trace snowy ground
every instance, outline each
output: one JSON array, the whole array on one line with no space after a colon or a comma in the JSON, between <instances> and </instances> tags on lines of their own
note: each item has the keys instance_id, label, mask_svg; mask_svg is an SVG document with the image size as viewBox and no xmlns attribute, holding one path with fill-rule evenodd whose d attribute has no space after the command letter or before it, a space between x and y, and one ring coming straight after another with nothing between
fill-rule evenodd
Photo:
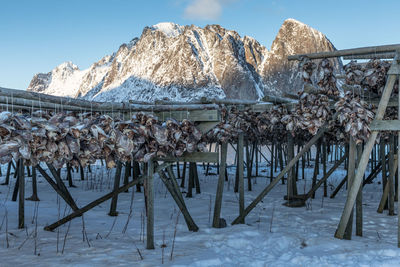
<instances>
[{"instance_id":1,"label":"snowy ground","mask_svg":"<svg viewBox=\"0 0 400 267\"><path fill-rule=\"evenodd\" d=\"M221 229L211 228L217 177L216 175L205 176L203 168L199 166L199 171L202 193L185 199L187 206L200 230L194 233L188 231L183 218L163 184L157 177L155 181L155 250L146 250L143 231L144 201L142 193L133 193L133 215L124 232L131 204L132 192L120 194L118 202L119 217L111 217L107 215L110 202L106 202L88 212L81 218L77 218L52 232L43 231L43 227L55 221L61 216L69 212L64 203L43 179L39 178L38 190L40 200L38 210L37 237L34 238L36 224L34 218L35 202L26 201L26 229L21 230L17 229L17 202L11 201L14 178L9 186L0 186L0 266L162 266L163 257L165 266L360 266L400 266L400 251L397 247L397 217L376 213L380 197L382 185L377 183L366 185L364 192L364 237L353 236L353 241L336 240L333 236L343 208L346 195L344 189L333 199L322 197L322 190L317 191L316 198L300 208L289 208L282 205L286 186L279 184L266 197L246 218L246 224L231 226L230 222L238 215L238 196L233 192L234 168L229 168L229 182L225 182L222 216L228 223L228 227ZM78 174L74 173L74 183L79 187L70 189L79 207L111 191L113 173L105 171L99 166L95 166L88 180L81 182ZM257 177L253 192L245 192L246 204L250 203L269 182L265 177ZM345 174L342 169L329 179L329 194ZM310 180L298 182L299 194L310 187ZM30 178L26 182L26 197L31 196ZM177 231L174 250L171 261L171 252L175 227ZM82 224L83 218L88 241L83 238ZM306 170L308 178L312 176L312 168ZM270 172L260 171L260 176ZM8 249L7 244L6 232L8 232ZM264 166L260 170L269 170Z\"/></svg>"}]
</instances>

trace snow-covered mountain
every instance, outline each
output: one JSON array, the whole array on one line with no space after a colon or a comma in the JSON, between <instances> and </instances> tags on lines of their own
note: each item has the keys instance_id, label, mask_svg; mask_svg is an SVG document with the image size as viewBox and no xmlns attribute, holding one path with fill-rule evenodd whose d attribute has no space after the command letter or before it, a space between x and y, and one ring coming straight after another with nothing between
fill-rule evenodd
<instances>
[{"instance_id":1,"label":"snow-covered mountain","mask_svg":"<svg viewBox=\"0 0 400 267\"><path fill-rule=\"evenodd\" d=\"M288 62L286 58L289 54L334 50L332 43L320 32L294 19L288 19L282 25L270 51L253 38L247 36L241 37L237 32L225 29L218 25L209 25L203 28L192 25L182 26L172 23L162 23L144 28L142 35L126 44L122 44L116 52L103 58L86 69L81 70L71 62L63 63L47 74L41 73L35 75L27 90L63 96L79 97L101 101L124 101L128 99L149 101L165 98L179 100L189 100L202 97L254 99L260 99L265 93L279 94L283 91L295 91L300 89L300 77L297 73L297 63Z\"/></svg>"}]
</instances>

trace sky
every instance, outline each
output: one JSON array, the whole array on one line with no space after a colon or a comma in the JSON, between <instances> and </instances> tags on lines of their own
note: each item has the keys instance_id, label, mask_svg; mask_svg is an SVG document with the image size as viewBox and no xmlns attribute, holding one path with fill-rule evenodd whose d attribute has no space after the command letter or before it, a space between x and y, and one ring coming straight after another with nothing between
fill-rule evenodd
<instances>
[{"instance_id":1,"label":"sky","mask_svg":"<svg viewBox=\"0 0 400 267\"><path fill-rule=\"evenodd\" d=\"M324 33L338 49L377 45L400 43L400 0L383 0L379 1L365 0L330 1L314 0L151 0L26 0L0 0L0 86L18 89L26 89L34 74L41 72L48 72L58 65L66 61L71 61L81 69L85 69L106 55L115 52L122 43L128 42L135 37L140 37L144 27L163 22L174 22L181 25L193 24L202 27L208 24L219 24L225 28L237 31L242 36L247 35L253 37L269 49L283 21L288 18L294 18Z\"/></svg>"}]
</instances>

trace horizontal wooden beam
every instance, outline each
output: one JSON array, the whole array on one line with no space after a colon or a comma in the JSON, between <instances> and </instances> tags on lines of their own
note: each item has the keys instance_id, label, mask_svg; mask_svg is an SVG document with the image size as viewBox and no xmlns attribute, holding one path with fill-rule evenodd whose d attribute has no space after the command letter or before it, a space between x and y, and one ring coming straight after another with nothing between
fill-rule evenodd
<instances>
[{"instance_id":1,"label":"horizontal wooden beam","mask_svg":"<svg viewBox=\"0 0 400 267\"><path fill-rule=\"evenodd\" d=\"M158 118L159 120L164 121L169 118L173 118L177 120L181 120L186 119L193 121L220 121L220 114L219 110L215 109L213 110L188 110L174 111L170 111L156 112L155 114Z\"/></svg>"},{"instance_id":2,"label":"horizontal wooden beam","mask_svg":"<svg viewBox=\"0 0 400 267\"><path fill-rule=\"evenodd\" d=\"M214 163L218 163L219 161L219 153L215 152L195 152L191 153L184 153L184 155L180 157L173 157L169 156L161 158L156 158L155 161L174 162L197 162Z\"/></svg>"},{"instance_id":3,"label":"horizontal wooden beam","mask_svg":"<svg viewBox=\"0 0 400 267\"><path fill-rule=\"evenodd\" d=\"M391 52L388 52L384 53L377 53L361 55L357 55L343 56L343 59L346 60L366 59L392 59L395 57L395 53Z\"/></svg>"},{"instance_id":4,"label":"horizontal wooden beam","mask_svg":"<svg viewBox=\"0 0 400 267\"><path fill-rule=\"evenodd\" d=\"M400 120L375 120L371 122L370 127L371 131L400 131Z\"/></svg>"},{"instance_id":5,"label":"horizontal wooden beam","mask_svg":"<svg viewBox=\"0 0 400 267\"><path fill-rule=\"evenodd\" d=\"M393 45L374 46L349 49L330 51L305 54L290 55L288 58L289 61L293 60L297 60L299 61L303 59L303 58L316 59L328 58L346 56L373 54L389 52L395 52L396 50L400 50L400 44L391 44Z\"/></svg>"}]
</instances>

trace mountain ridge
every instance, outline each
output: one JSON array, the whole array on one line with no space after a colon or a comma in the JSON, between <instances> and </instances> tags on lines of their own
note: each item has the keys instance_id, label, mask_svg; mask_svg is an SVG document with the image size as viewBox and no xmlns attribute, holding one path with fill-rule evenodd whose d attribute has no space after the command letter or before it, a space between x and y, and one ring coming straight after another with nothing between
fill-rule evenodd
<instances>
[{"instance_id":1,"label":"mountain ridge","mask_svg":"<svg viewBox=\"0 0 400 267\"><path fill-rule=\"evenodd\" d=\"M288 54L335 50L334 46L324 34L295 19L287 19L283 23L272 45L270 51L255 39L246 35L242 37L235 31L226 29L217 24L208 25L203 28L193 25L182 26L174 23L166 22L143 28L141 36L121 45L112 55L107 55L86 69L81 70L71 62L64 62L48 73L39 73L34 76L27 90L65 96L78 97L100 101L118 101L130 99L149 101L165 98L186 101L202 97L224 98L259 99L265 94L279 94L283 92L300 90L301 78L297 73L297 63L286 60ZM333 63L338 69L342 62L335 59Z\"/></svg>"}]
</instances>

